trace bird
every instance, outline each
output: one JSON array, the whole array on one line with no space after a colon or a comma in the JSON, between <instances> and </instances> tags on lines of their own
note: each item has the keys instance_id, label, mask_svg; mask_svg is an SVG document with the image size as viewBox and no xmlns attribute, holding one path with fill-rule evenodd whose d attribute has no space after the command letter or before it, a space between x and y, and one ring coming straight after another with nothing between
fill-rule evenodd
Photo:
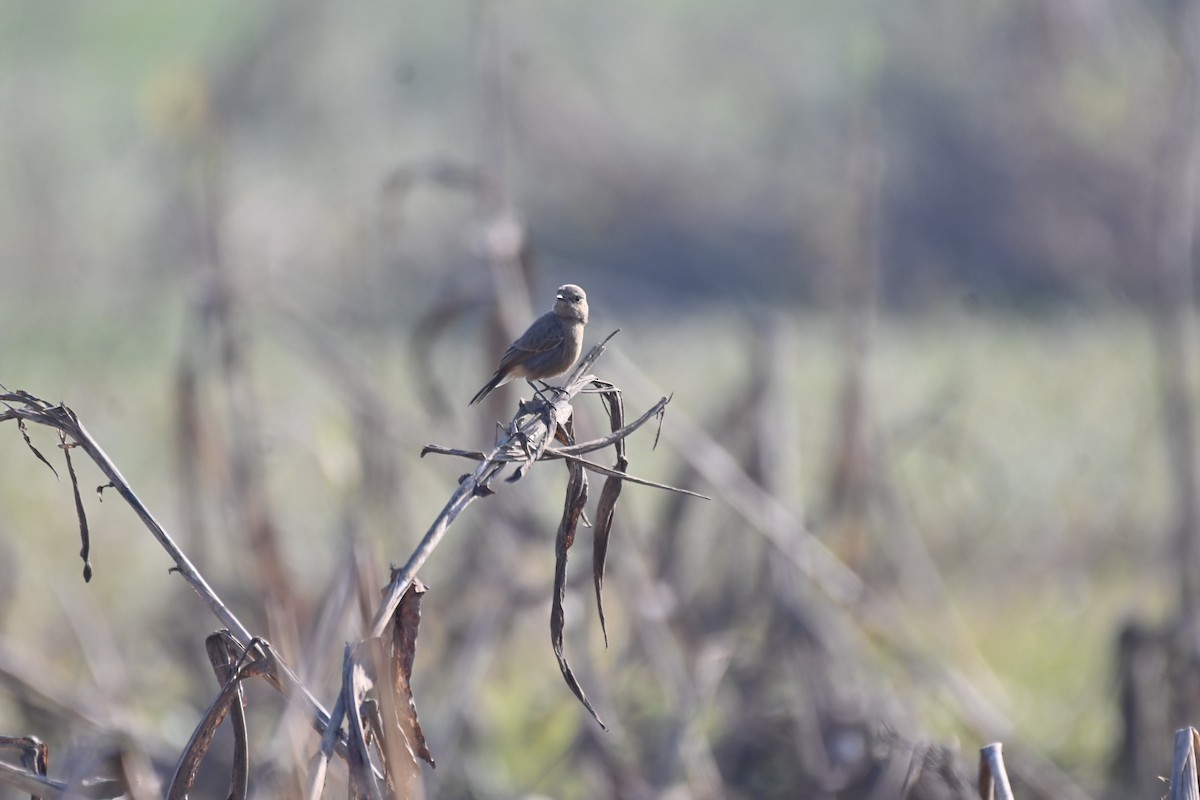
<instances>
[{"instance_id":1,"label":"bird","mask_svg":"<svg viewBox=\"0 0 1200 800\"><path fill-rule=\"evenodd\" d=\"M557 288L553 309L536 319L521 336L515 340L503 355L494 373L470 401L469 406L477 405L493 390L515 378L524 378L532 385L532 380L541 380L563 374L576 362L582 350L584 328L588 320L589 310L585 291L577 285L567 284Z\"/></svg>"}]
</instances>

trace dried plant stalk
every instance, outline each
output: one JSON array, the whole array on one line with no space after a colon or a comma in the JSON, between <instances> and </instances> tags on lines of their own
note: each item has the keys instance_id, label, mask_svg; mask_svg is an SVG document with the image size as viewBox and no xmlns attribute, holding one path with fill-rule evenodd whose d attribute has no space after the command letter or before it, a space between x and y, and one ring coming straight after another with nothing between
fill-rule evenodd
<instances>
[{"instance_id":1,"label":"dried plant stalk","mask_svg":"<svg viewBox=\"0 0 1200 800\"><path fill-rule=\"evenodd\" d=\"M172 571L179 573L243 647L257 648L263 657L268 657L275 671L275 677L286 690L284 695L303 705L315 730L323 733L329 724L330 716L285 661L272 651L266 642L254 636L217 594L200 572L139 497L117 467L71 409L64 404L52 404L23 391L0 392L0 402L5 410L0 413L0 422L12 419L16 420L24 438L39 459L49 464L30 442L24 424L33 423L52 428L59 433L73 483L82 535L86 543L86 520L68 448L79 448L87 454L109 481L97 489L112 488L127 502L175 564ZM334 742L338 753L345 755L345 738L338 734ZM90 573L90 568L85 566L85 579ZM85 546L84 555L86 564L87 551Z\"/></svg>"}]
</instances>

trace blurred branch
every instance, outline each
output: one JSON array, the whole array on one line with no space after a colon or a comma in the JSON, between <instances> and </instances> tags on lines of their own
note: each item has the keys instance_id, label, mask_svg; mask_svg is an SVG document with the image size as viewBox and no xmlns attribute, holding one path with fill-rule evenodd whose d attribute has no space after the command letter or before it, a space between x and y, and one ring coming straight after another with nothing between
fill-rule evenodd
<instances>
[{"instance_id":1,"label":"blurred branch","mask_svg":"<svg viewBox=\"0 0 1200 800\"><path fill-rule=\"evenodd\" d=\"M875 466L870 433L872 414L869 406L868 365L877 306L879 263L879 210L884 168L883 154L879 139L877 114L867 109L860 109L851 134L850 167L853 211L851 235L846 245L845 268L839 271L843 278L841 309L844 356L840 361L844 366L838 404L839 414L828 499L830 516L846 525L851 538L851 549L865 551L866 517L869 510L872 476Z\"/></svg>"},{"instance_id":2,"label":"blurred branch","mask_svg":"<svg viewBox=\"0 0 1200 800\"><path fill-rule=\"evenodd\" d=\"M1165 26L1175 45L1173 65L1171 100L1158 153L1159 188L1155 258L1158 264L1159 312L1153 318L1158 337L1165 442L1171 467L1169 475L1174 484L1176 564L1179 568L1180 622L1190 638L1200 637L1200 485L1200 467L1197 463L1195 401L1199 377L1193 268L1196 209L1196 182L1200 145L1195 132L1200 121L1200 59L1196 39L1200 16L1193 2L1180 3Z\"/></svg>"},{"instance_id":3,"label":"blurred branch","mask_svg":"<svg viewBox=\"0 0 1200 800\"><path fill-rule=\"evenodd\" d=\"M52 674L47 665L22 655L0 642L0 681L11 686L10 695L61 718L72 720L97 729L114 731L126 740L136 743L142 751L164 756L167 752L159 733L134 722L125 715L114 715L113 710L93 693L77 690L64 678Z\"/></svg>"},{"instance_id":4,"label":"blurred branch","mask_svg":"<svg viewBox=\"0 0 1200 800\"><path fill-rule=\"evenodd\" d=\"M673 415L668 435L686 461L715 488L721 499L741 515L789 560L806 577L819 585L826 594L845 607L852 607L863 595L864 587L860 578L808 530L802 521L754 481L731 454L687 416ZM623 374L651 392L658 390L628 357L617 351L614 355Z\"/></svg>"},{"instance_id":5,"label":"blurred branch","mask_svg":"<svg viewBox=\"0 0 1200 800\"><path fill-rule=\"evenodd\" d=\"M97 779L76 783L72 783L51 779L0 761L0 784L6 784L20 791L29 793L35 798L45 798L45 800L64 800L68 798L93 798L97 800L106 800L125 796L129 791L121 780Z\"/></svg>"},{"instance_id":6,"label":"blurred branch","mask_svg":"<svg viewBox=\"0 0 1200 800\"><path fill-rule=\"evenodd\" d=\"M527 228L513 209L510 186L508 78L505 20L509 5L499 0L474 0L472 7L472 32L478 80L477 121L479 172L478 221L483 257L488 267L497 301L496 314L491 323L496 335L493 341L513 340L523 329L524 320L532 318L529 286L532 273L532 255Z\"/></svg>"},{"instance_id":7,"label":"blurred branch","mask_svg":"<svg viewBox=\"0 0 1200 800\"><path fill-rule=\"evenodd\" d=\"M207 128L200 146L200 193L201 221L207 272L202 277L193 311L201 320L192 330L209 335L217 359L217 379L225 403L228 422L226 441L229 474L226 487L242 533L250 544L255 573L261 588L270 636L293 645L295 641L294 621L300 603L288 577L266 489L261 424L257 416L261 412L249 364L249 338L244 319L246 308L222 247L220 223L225 213L221 141L214 125ZM198 336L199 341L185 342L184 347L201 348L210 343ZM185 400L180 409L188 410Z\"/></svg>"},{"instance_id":8,"label":"blurred branch","mask_svg":"<svg viewBox=\"0 0 1200 800\"><path fill-rule=\"evenodd\" d=\"M1005 767L1002 752L1002 744L998 742L983 747L980 752L979 779L979 789L981 800L1013 800L1014 797Z\"/></svg>"}]
</instances>

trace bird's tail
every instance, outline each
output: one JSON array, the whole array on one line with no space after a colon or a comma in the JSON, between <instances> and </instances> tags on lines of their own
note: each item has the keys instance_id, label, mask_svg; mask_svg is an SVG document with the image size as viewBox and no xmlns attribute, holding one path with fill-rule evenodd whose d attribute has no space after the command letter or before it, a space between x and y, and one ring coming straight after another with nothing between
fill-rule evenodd
<instances>
[{"instance_id":1,"label":"bird's tail","mask_svg":"<svg viewBox=\"0 0 1200 800\"><path fill-rule=\"evenodd\" d=\"M500 385L505 382L505 376L501 372L497 371L470 401L469 406L477 405L480 402L490 393Z\"/></svg>"}]
</instances>

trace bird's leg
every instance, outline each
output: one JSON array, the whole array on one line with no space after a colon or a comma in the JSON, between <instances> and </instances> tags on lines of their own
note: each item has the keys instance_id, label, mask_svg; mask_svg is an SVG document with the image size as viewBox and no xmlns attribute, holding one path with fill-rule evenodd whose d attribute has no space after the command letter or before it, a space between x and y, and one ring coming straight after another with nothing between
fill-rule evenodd
<instances>
[{"instance_id":1,"label":"bird's leg","mask_svg":"<svg viewBox=\"0 0 1200 800\"><path fill-rule=\"evenodd\" d=\"M545 392L552 390L556 392L561 392L562 388L552 386L544 381L537 381L542 384L540 390L535 384L533 380L527 378L526 380L537 398L548 404L552 402L546 397Z\"/></svg>"}]
</instances>

